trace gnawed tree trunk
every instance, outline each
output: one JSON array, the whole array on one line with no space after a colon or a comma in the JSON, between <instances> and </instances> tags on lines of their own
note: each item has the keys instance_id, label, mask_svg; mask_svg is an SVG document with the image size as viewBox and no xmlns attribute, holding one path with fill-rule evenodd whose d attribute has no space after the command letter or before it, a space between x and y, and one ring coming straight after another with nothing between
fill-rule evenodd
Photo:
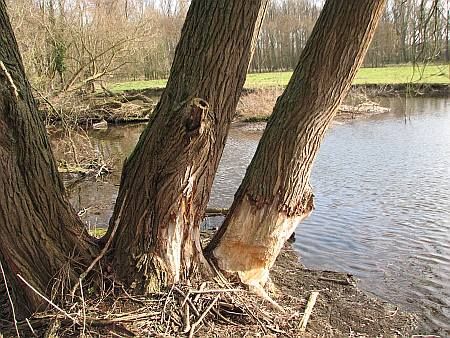
<instances>
[{"instance_id":1,"label":"gnawed tree trunk","mask_svg":"<svg viewBox=\"0 0 450 338\"><path fill-rule=\"evenodd\" d=\"M5 0L0 0L0 92L0 259L6 274L8 286L12 291L14 304L19 315L24 316L38 309L43 301L17 278L17 273L37 289L46 294L63 291L64 286L69 287L78 280L78 275L92 259L96 253L96 246L91 240L84 227L66 198L49 143L46 131L37 111L30 86L26 79L22 62L6 11ZM10 304L5 294L0 294L0 300L3 309ZM54 285L57 280L61 285Z\"/></svg>"},{"instance_id":2,"label":"gnawed tree trunk","mask_svg":"<svg viewBox=\"0 0 450 338\"><path fill-rule=\"evenodd\" d=\"M115 208L105 240L111 242L112 259L118 276L129 285L143 292L156 290L165 285L195 276L199 272L209 273L209 268L203 256L199 236L199 227L208 201L213 179L221 156L230 124L242 89L251 55L252 38L259 25L267 0L238 1L220 0L193 0L190 6L176 51L168 83L152 118L132 154L125 163L119 192Z\"/></svg>"},{"instance_id":3,"label":"gnawed tree trunk","mask_svg":"<svg viewBox=\"0 0 450 338\"><path fill-rule=\"evenodd\" d=\"M373 35L377 23L383 11L385 0L327 0L290 81L285 91L276 103L273 113L229 212L223 224L207 249L222 270L237 273L243 283L259 287L267 281L269 272L284 243L291 235L298 223L308 216L313 210L313 196L309 181L311 169L323 137L342 100L346 94L362 61Z\"/></svg>"}]
</instances>

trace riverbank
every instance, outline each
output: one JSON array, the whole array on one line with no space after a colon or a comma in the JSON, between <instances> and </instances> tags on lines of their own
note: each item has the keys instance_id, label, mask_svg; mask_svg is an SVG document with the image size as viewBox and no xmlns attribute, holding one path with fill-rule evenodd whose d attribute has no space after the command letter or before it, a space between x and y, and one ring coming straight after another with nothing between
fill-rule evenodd
<instances>
[{"instance_id":1,"label":"riverbank","mask_svg":"<svg viewBox=\"0 0 450 338\"><path fill-rule=\"evenodd\" d=\"M263 122L267 121L271 114L277 98L282 94L284 88L267 88L265 89L258 89L248 90L243 93L239 101L236 111L234 122ZM339 108L334 119L335 123L364 118L378 114L389 112L389 108L381 106L377 101L377 95L372 95L364 89L357 87L350 92Z\"/></svg>"},{"instance_id":2,"label":"riverbank","mask_svg":"<svg viewBox=\"0 0 450 338\"><path fill-rule=\"evenodd\" d=\"M105 128L109 122L115 124L145 122L149 119L164 88L148 88L140 90L131 90L119 93L108 92L92 94L81 93L61 94L50 99L40 95L35 95L39 104L39 109L47 123L62 122L66 124L75 124L87 127ZM376 103L379 97L448 97L450 93L450 84L422 84L375 84L353 85L343 104L336 115L336 121L353 120L388 111ZM277 97L283 93L283 87L269 87L265 88L248 88L243 90L237 109L235 121L240 122L257 122L266 121L271 113Z\"/></svg>"},{"instance_id":3,"label":"riverbank","mask_svg":"<svg viewBox=\"0 0 450 338\"><path fill-rule=\"evenodd\" d=\"M288 244L281 253L271 273L271 277L279 291L280 303L296 303L296 310L301 312L311 292L320 291L309 325L309 330L305 336L316 337L320 336L327 337L360 336L365 337L386 336L386 337L411 335L416 326L416 319L414 315L405 312L390 304L375 298L360 290L354 277L347 273L306 269L299 261L297 254Z\"/></svg>"},{"instance_id":4,"label":"riverbank","mask_svg":"<svg viewBox=\"0 0 450 338\"><path fill-rule=\"evenodd\" d=\"M414 316L373 298L358 289L354 278L350 275L343 273L310 270L303 267L291 245L287 244L279 256L271 273L272 278L270 296L283 310L276 309L266 301L238 285L228 283L222 277L212 281L188 285L178 284L146 297L129 295L123 288L113 286L104 291L101 299L87 296L75 297L62 307L67 311L51 309L34 315L26 321L17 323L17 327L23 336L30 335L60 337L87 335L100 336L142 337L146 336L185 337L259 337L332 337L347 336L351 337L406 336L412 333L417 322ZM15 330L13 324L2 320L0 324L0 333L13 337ZM314 292L318 296L312 307L308 305ZM305 321L305 312L310 312L309 319ZM105 285L111 284L111 280L105 280Z\"/></svg>"},{"instance_id":5,"label":"riverbank","mask_svg":"<svg viewBox=\"0 0 450 338\"><path fill-rule=\"evenodd\" d=\"M91 129L105 130L110 125L137 123L146 123L150 117L162 91L161 89L128 92L118 95L107 93L92 95L62 95L51 100L41 98L39 105L40 111L47 122L47 129L53 140L59 142L53 142L54 151L62 156L58 160L59 171L64 174L67 188L87 178L92 177L98 178L109 173L114 170L115 160L104 156L101 152L92 145L86 130ZM269 89L248 90L243 93L238 103L233 126L247 130L263 130L266 122L271 114L277 98L282 94L282 88L267 88ZM369 117L378 114L382 114L390 111L388 107L383 107L375 101L370 99L365 92L359 90L353 92L347 96L345 103L340 106L333 122L341 123Z\"/></svg>"}]
</instances>

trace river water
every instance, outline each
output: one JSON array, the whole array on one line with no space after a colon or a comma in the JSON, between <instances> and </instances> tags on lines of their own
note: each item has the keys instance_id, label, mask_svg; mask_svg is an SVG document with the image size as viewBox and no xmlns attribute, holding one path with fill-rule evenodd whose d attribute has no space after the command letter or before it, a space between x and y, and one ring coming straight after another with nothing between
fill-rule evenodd
<instances>
[{"instance_id":1,"label":"river water","mask_svg":"<svg viewBox=\"0 0 450 338\"><path fill-rule=\"evenodd\" d=\"M422 327L425 332L450 336L450 99L422 98L407 99L384 99L383 105L391 107L391 112L366 119L333 125L328 132L319 153L312 174L316 208L312 216L297 227L295 247L307 267L349 272L359 279L362 288L404 309L418 312L423 319ZM249 128L232 128L214 184L210 204L214 207L228 207L261 138L261 131L253 131ZM107 181L94 184L87 182L80 184L70 195L76 208L91 207L93 211L86 214L85 221L91 226L106 226L117 192L120 173L116 172ZM122 158L131 152L143 126L124 126L91 133L95 145L107 156ZM208 226L216 226L221 219L208 219Z\"/></svg>"}]
</instances>

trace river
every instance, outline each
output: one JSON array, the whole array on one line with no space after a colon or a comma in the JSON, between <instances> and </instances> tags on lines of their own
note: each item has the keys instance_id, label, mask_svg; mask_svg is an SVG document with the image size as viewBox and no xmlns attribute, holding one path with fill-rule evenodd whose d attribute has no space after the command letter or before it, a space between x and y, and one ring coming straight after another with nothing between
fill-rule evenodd
<instances>
[{"instance_id":1,"label":"river","mask_svg":"<svg viewBox=\"0 0 450 338\"><path fill-rule=\"evenodd\" d=\"M314 189L316 208L312 215L297 228L295 247L301 255L302 262L308 267L349 272L359 279L361 288L404 309L415 311L420 314L425 332L450 336L450 99L423 98L403 99L383 99L382 104L391 107L391 112L360 120L334 124L327 133L313 169L311 181ZM230 206L234 194L256 149L261 133L250 128L232 128L213 187L210 206L225 207ZM120 173L116 172L106 182L83 182L70 195L76 208L93 207L83 218L91 226L106 226L117 192ZM107 156L115 156L122 159L133 149L143 126L121 126L102 131L92 131L93 143ZM221 219L208 219L208 226L216 226Z\"/></svg>"}]
</instances>

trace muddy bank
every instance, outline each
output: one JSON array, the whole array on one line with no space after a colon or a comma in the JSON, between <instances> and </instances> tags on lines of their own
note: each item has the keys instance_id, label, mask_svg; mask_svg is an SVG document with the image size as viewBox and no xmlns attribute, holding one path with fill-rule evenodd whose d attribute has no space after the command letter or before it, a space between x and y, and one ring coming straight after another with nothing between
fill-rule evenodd
<instances>
[{"instance_id":1,"label":"muddy bank","mask_svg":"<svg viewBox=\"0 0 450 338\"><path fill-rule=\"evenodd\" d=\"M63 306L71 316L48 307L47 311L35 314L27 321L17 323L19 332L24 336L76 337L81 335L96 336L147 337L149 336L166 337L194 336L199 337L347 337L406 336L413 332L416 321L414 316L370 297L358 289L352 276L342 273L306 270L299 263L298 257L288 243L282 251L272 271L272 284L270 295L285 311L278 311L266 301L238 285L229 283L221 277L216 277L215 281L196 283L190 285L176 284L158 293L147 296L132 295L119 287L113 287L107 290L101 299L88 297L80 299L76 297ZM312 291L318 292L317 300L313 307L304 331L300 327ZM15 336L14 324L4 319L0 323L0 332L6 336Z\"/></svg>"},{"instance_id":2,"label":"muddy bank","mask_svg":"<svg viewBox=\"0 0 450 338\"><path fill-rule=\"evenodd\" d=\"M346 273L306 269L300 262L299 257L288 242L281 252L271 272L271 279L270 296L284 309L286 313L270 312L279 332L269 332L268 337L376 337L384 336L389 337L411 336L417 329L417 320L415 315L404 311L390 304L375 298L359 289L353 276ZM213 327L202 332L201 336L207 337L214 336L226 337L247 336L265 336L258 323L242 326L231 327L217 321ZM309 298L314 291L320 292L317 299L304 332L299 329ZM260 301L265 310L266 304Z\"/></svg>"},{"instance_id":3,"label":"muddy bank","mask_svg":"<svg viewBox=\"0 0 450 338\"><path fill-rule=\"evenodd\" d=\"M279 291L279 296L283 303L297 302L299 309L303 308L309 294L313 291L319 291L319 295L311 318L306 336L316 337L321 336L331 337L342 336L399 336L411 334L416 326L416 319L414 315L402 311L396 307L373 297L359 289L353 276L345 273L313 270L307 269L300 263L297 254L288 244L278 258L275 266L271 272L272 279Z\"/></svg>"},{"instance_id":4,"label":"muddy bank","mask_svg":"<svg viewBox=\"0 0 450 338\"><path fill-rule=\"evenodd\" d=\"M431 84L409 83L402 83L398 84L357 84L352 86L351 93L364 91L368 95L374 97L405 97L409 96L414 97L448 97L450 94L450 85L446 84Z\"/></svg>"},{"instance_id":5,"label":"muddy bank","mask_svg":"<svg viewBox=\"0 0 450 338\"><path fill-rule=\"evenodd\" d=\"M399 83L397 84L356 84L352 85L349 96L356 92L365 91L370 95L387 97L404 96L408 95L412 96L433 97L446 97L450 95L450 84L441 84L405 83ZM161 95L164 89L165 88L149 88L142 90L129 90L124 92L131 94L135 94L139 93L151 97L157 97ZM242 95L244 95L266 89L273 89L271 88L243 88Z\"/></svg>"},{"instance_id":6,"label":"muddy bank","mask_svg":"<svg viewBox=\"0 0 450 338\"><path fill-rule=\"evenodd\" d=\"M202 337L234 337L238 336L293 337L384 337L409 336L416 330L417 322L415 315L403 311L392 305L377 299L358 289L356 280L349 274L337 272L306 269L300 262L299 257L288 242L281 252L271 272L271 285L268 289L273 300L283 307L285 313L281 313L269 308L267 303L261 300L256 300L263 311L269 313L272 331L264 332L263 327L249 317L245 325L239 325L231 326L219 321L214 322L209 328L204 328L198 335ZM313 291L319 292L305 331L300 330L300 323L304 314L309 299ZM254 297L249 303L255 301Z\"/></svg>"},{"instance_id":7,"label":"muddy bank","mask_svg":"<svg viewBox=\"0 0 450 338\"><path fill-rule=\"evenodd\" d=\"M90 127L97 123L100 128L106 127L106 123L126 123L147 122L165 88L152 88L143 90L132 90L117 94L107 92L94 94L80 93L62 94L49 98L37 93L35 95L39 105L39 109L43 117L48 123L59 122L74 124ZM337 115L337 120L343 120L359 118L374 113L384 112L379 107L375 107L375 102L377 97L431 96L436 97L448 96L450 92L449 85L445 84L391 84L389 85L353 85L351 90ZM243 90L237 109L235 121L243 122L258 122L267 120L271 113L276 100L283 90L282 86L275 88L251 89ZM371 109L367 109L369 105L373 105Z\"/></svg>"}]
</instances>

